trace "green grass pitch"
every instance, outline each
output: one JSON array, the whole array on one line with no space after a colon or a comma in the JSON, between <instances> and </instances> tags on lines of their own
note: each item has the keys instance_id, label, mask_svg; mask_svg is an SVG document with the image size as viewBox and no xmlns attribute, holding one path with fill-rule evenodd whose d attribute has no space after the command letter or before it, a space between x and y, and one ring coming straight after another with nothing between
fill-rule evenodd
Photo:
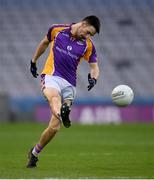
<instances>
[{"instance_id":1,"label":"green grass pitch","mask_svg":"<svg viewBox=\"0 0 154 180\"><path fill-rule=\"evenodd\" d=\"M40 134L46 126L46 124L29 123L11 124L4 124L0 123L0 178L21 178L19 179L28 178L72 178L114 178L154 178L154 124L143 124L99 125L79 125L73 124L71 128L67 129L63 127L52 142L44 149L40 156L37 168L31 169L26 169L27 157L27 150L36 143L39 138Z\"/></svg>"}]
</instances>

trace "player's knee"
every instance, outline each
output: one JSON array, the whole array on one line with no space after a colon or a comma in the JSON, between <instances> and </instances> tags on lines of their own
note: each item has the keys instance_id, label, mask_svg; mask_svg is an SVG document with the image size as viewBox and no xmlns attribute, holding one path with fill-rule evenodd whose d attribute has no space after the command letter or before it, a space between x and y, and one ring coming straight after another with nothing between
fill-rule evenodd
<instances>
[{"instance_id":1,"label":"player's knee","mask_svg":"<svg viewBox=\"0 0 154 180\"><path fill-rule=\"evenodd\" d=\"M60 114L60 110L58 108L54 107L52 109L52 113L57 119L58 114Z\"/></svg>"},{"instance_id":2,"label":"player's knee","mask_svg":"<svg viewBox=\"0 0 154 180\"><path fill-rule=\"evenodd\" d=\"M49 126L48 129L49 133L55 133L56 134L60 129L60 125L56 125L58 126Z\"/></svg>"}]
</instances>

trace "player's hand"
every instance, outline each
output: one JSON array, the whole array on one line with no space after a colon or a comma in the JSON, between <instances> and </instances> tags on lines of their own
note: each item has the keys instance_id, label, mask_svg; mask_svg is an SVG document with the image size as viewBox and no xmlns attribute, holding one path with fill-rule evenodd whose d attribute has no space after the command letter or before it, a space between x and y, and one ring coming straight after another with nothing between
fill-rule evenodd
<instances>
[{"instance_id":1,"label":"player's hand","mask_svg":"<svg viewBox=\"0 0 154 180\"><path fill-rule=\"evenodd\" d=\"M39 74L38 75L37 70L36 63L32 62L32 61L31 59L30 70L31 74L32 72L33 77L37 78L37 77Z\"/></svg>"},{"instance_id":2,"label":"player's hand","mask_svg":"<svg viewBox=\"0 0 154 180\"><path fill-rule=\"evenodd\" d=\"M87 88L88 88L88 92L89 91L96 85L97 80L95 78L91 78L90 72L88 75L88 80L89 84Z\"/></svg>"}]
</instances>

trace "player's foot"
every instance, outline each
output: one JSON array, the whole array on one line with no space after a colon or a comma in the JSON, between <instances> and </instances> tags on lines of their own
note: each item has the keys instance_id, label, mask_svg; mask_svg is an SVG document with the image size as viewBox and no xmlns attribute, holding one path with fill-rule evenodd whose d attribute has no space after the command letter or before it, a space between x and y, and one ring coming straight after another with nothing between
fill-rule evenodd
<instances>
[{"instance_id":1,"label":"player's foot","mask_svg":"<svg viewBox=\"0 0 154 180\"><path fill-rule=\"evenodd\" d=\"M27 168L33 168L37 166L36 164L38 160L38 158L32 154L32 152L33 148L29 150L31 151L28 152L28 157L29 161L27 165Z\"/></svg>"},{"instance_id":2,"label":"player's foot","mask_svg":"<svg viewBox=\"0 0 154 180\"><path fill-rule=\"evenodd\" d=\"M67 105L67 103L64 103L61 108L61 115L62 121L65 127L68 128L71 126L71 122L69 118L70 110L70 106Z\"/></svg>"}]
</instances>

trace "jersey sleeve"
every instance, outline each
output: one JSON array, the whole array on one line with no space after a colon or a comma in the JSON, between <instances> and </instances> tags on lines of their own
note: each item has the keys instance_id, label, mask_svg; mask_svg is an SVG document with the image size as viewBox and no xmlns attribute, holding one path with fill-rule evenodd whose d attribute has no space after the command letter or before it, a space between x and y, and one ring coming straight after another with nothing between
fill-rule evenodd
<instances>
[{"instance_id":1,"label":"jersey sleeve","mask_svg":"<svg viewBox=\"0 0 154 180\"><path fill-rule=\"evenodd\" d=\"M52 25L48 30L47 34L47 38L49 41L50 43L52 41L58 32L57 29L58 26L56 25Z\"/></svg>"},{"instance_id":2,"label":"jersey sleeve","mask_svg":"<svg viewBox=\"0 0 154 180\"><path fill-rule=\"evenodd\" d=\"M71 25L67 24L55 24L51 26L48 30L47 34L47 38L49 41L50 43L58 33L60 31L64 29L69 27Z\"/></svg>"},{"instance_id":3,"label":"jersey sleeve","mask_svg":"<svg viewBox=\"0 0 154 180\"><path fill-rule=\"evenodd\" d=\"M47 38L49 41L50 43L51 41L51 35L53 28L53 26L49 28L47 34Z\"/></svg>"},{"instance_id":4,"label":"jersey sleeve","mask_svg":"<svg viewBox=\"0 0 154 180\"><path fill-rule=\"evenodd\" d=\"M90 63L94 63L97 62L97 56L95 47L91 40L87 40L87 49L84 55L84 59Z\"/></svg>"}]
</instances>

